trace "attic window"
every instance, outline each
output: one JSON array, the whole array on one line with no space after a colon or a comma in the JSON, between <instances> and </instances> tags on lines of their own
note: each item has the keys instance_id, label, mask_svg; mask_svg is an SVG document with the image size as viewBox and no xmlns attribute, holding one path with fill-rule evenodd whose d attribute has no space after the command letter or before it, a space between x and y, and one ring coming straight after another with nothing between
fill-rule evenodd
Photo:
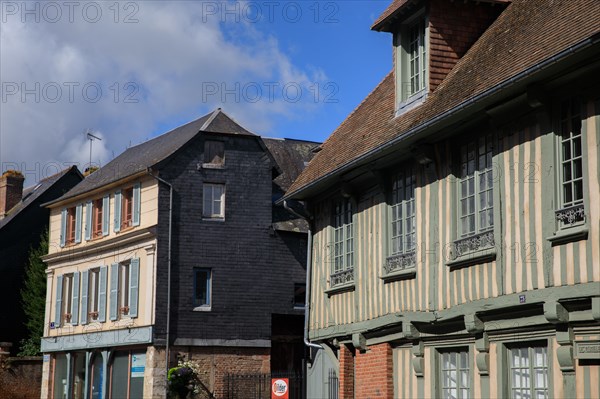
<instances>
[{"instance_id":1,"label":"attic window","mask_svg":"<svg viewBox=\"0 0 600 399\"><path fill-rule=\"evenodd\" d=\"M211 168L220 167L224 166L224 142L220 141L210 140L206 140L204 148L204 160L203 167Z\"/></svg>"},{"instance_id":2,"label":"attic window","mask_svg":"<svg viewBox=\"0 0 600 399\"><path fill-rule=\"evenodd\" d=\"M428 74L427 27L427 20L423 12L401 24L399 29L395 36L396 58L396 86L397 114L402 113L419 104L424 100L427 92Z\"/></svg>"}]
</instances>

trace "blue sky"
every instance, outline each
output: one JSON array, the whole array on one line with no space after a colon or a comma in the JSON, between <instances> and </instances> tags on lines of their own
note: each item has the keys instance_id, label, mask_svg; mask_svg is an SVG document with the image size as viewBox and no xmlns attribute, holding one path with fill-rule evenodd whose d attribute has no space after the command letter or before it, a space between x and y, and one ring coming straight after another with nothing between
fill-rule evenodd
<instances>
[{"instance_id":1,"label":"blue sky","mask_svg":"<svg viewBox=\"0 0 600 399\"><path fill-rule=\"evenodd\" d=\"M130 146L147 140L220 107L247 128L261 135L323 141L363 99L391 69L391 38L389 34L370 31L369 27L390 1L222 1L52 2L1 2L0 31L0 162L3 169L22 169L29 185L73 163L83 169L89 162L89 145L84 133L89 129L103 139L94 143L92 164L104 164Z\"/></svg>"}]
</instances>

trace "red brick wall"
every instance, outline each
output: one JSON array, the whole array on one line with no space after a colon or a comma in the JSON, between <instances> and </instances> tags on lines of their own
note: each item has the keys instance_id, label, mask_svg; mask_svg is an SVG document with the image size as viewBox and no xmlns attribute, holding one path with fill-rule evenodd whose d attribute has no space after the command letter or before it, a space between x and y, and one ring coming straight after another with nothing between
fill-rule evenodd
<instances>
[{"instance_id":1,"label":"red brick wall","mask_svg":"<svg viewBox=\"0 0 600 399\"><path fill-rule=\"evenodd\" d=\"M225 398L225 374L238 374L242 375L268 373L270 372L270 348L240 348L218 347L192 347L175 349L178 353L188 359L196 361L204 371L201 380L210 391L214 394L217 399Z\"/></svg>"},{"instance_id":2,"label":"red brick wall","mask_svg":"<svg viewBox=\"0 0 600 399\"><path fill-rule=\"evenodd\" d=\"M429 16L430 54L429 62L429 88L431 92L438 86L453 67L498 15L504 9L504 5L493 5L482 3L441 0L431 0Z\"/></svg>"},{"instance_id":3,"label":"red brick wall","mask_svg":"<svg viewBox=\"0 0 600 399\"><path fill-rule=\"evenodd\" d=\"M355 371L354 362L354 357L351 351L343 344L341 344L339 352L339 399L354 399L354 375Z\"/></svg>"},{"instance_id":4,"label":"red brick wall","mask_svg":"<svg viewBox=\"0 0 600 399\"><path fill-rule=\"evenodd\" d=\"M394 395L393 378L392 347L387 343L370 346L364 354L357 351L355 359L355 386L356 398L364 399L379 398L386 398L393 399Z\"/></svg>"}]
</instances>

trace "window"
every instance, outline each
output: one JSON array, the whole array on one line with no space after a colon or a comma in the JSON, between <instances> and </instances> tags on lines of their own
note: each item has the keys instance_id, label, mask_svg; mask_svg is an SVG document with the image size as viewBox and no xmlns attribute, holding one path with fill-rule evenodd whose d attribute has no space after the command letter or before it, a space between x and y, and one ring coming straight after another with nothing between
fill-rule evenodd
<instances>
[{"instance_id":1,"label":"window","mask_svg":"<svg viewBox=\"0 0 600 399\"><path fill-rule=\"evenodd\" d=\"M492 159L493 144L491 135L487 135L465 145L461 146L460 163L461 167L459 185L459 237L464 238L488 231L493 230L493 182Z\"/></svg>"},{"instance_id":2,"label":"window","mask_svg":"<svg viewBox=\"0 0 600 399\"><path fill-rule=\"evenodd\" d=\"M114 321L123 318L133 318L138 316L138 298L139 284L140 262L140 258L134 258L123 262L112 264L110 270L110 319Z\"/></svg>"},{"instance_id":3,"label":"window","mask_svg":"<svg viewBox=\"0 0 600 399\"><path fill-rule=\"evenodd\" d=\"M133 212L133 187L123 190L122 195L122 214L121 212L122 218L121 224L124 229L133 226L133 218L132 220Z\"/></svg>"},{"instance_id":4,"label":"window","mask_svg":"<svg viewBox=\"0 0 600 399\"><path fill-rule=\"evenodd\" d=\"M294 308L302 308L302 310L305 306L306 300L306 284L304 283L295 283L294 286Z\"/></svg>"},{"instance_id":5,"label":"window","mask_svg":"<svg viewBox=\"0 0 600 399\"><path fill-rule=\"evenodd\" d=\"M129 294L129 269L130 265L128 262L119 264L119 294L118 298L119 304L119 315L129 315L129 305L130 301Z\"/></svg>"},{"instance_id":6,"label":"window","mask_svg":"<svg viewBox=\"0 0 600 399\"><path fill-rule=\"evenodd\" d=\"M115 351L111 363L109 372L110 384L109 382L110 394L106 398L115 399L120 399L141 398L143 394L144 375L146 359L146 355L144 352L122 351Z\"/></svg>"},{"instance_id":7,"label":"window","mask_svg":"<svg viewBox=\"0 0 600 399\"><path fill-rule=\"evenodd\" d=\"M222 166L224 163L224 143L220 141L206 140L204 150L204 162L203 167L209 167Z\"/></svg>"},{"instance_id":8,"label":"window","mask_svg":"<svg viewBox=\"0 0 600 399\"><path fill-rule=\"evenodd\" d=\"M100 275L100 269L96 268L89 271L88 284L88 310L89 320L93 321L97 320L99 315L99 297Z\"/></svg>"},{"instance_id":9,"label":"window","mask_svg":"<svg viewBox=\"0 0 600 399\"><path fill-rule=\"evenodd\" d=\"M389 255L384 264L384 278L388 275L397 276L401 271L403 276L408 274L404 273L404 270L413 271L416 264L415 245L416 245L415 226L415 202L414 197L416 181L414 172L411 168L403 172L397 173L393 179L390 199L388 232L389 240Z\"/></svg>"},{"instance_id":10,"label":"window","mask_svg":"<svg viewBox=\"0 0 600 399\"><path fill-rule=\"evenodd\" d=\"M462 350L460 351L455 351L441 352L439 357L440 361L441 382L440 386L441 390L441 398L448 399L464 399L469 398L470 378L468 350Z\"/></svg>"},{"instance_id":11,"label":"window","mask_svg":"<svg viewBox=\"0 0 600 399\"><path fill-rule=\"evenodd\" d=\"M75 244L76 228L76 208L72 207L67 209L67 214L66 237L66 245Z\"/></svg>"},{"instance_id":12,"label":"window","mask_svg":"<svg viewBox=\"0 0 600 399\"><path fill-rule=\"evenodd\" d=\"M399 105L398 111L407 110L411 104L417 104L424 98L428 84L428 71L427 62L428 58L427 49L427 21L424 15L422 14L417 17L409 20L402 24L399 33L396 37L396 64L398 69L397 74L396 91L397 101Z\"/></svg>"},{"instance_id":13,"label":"window","mask_svg":"<svg viewBox=\"0 0 600 399\"><path fill-rule=\"evenodd\" d=\"M584 194L583 179L582 125L581 105L580 100L575 98L565 101L561 104L560 115L560 142L559 146L560 166L560 203L561 207L556 214L557 220L561 223L561 227L567 227L572 224L583 221L584 217L583 192Z\"/></svg>"},{"instance_id":14,"label":"window","mask_svg":"<svg viewBox=\"0 0 600 399\"><path fill-rule=\"evenodd\" d=\"M549 398L549 377L547 353L547 346L534 346L532 347L517 347L509 349L509 359L510 371L509 375L510 397L519 399L532 398Z\"/></svg>"},{"instance_id":15,"label":"window","mask_svg":"<svg viewBox=\"0 0 600 399\"><path fill-rule=\"evenodd\" d=\"M73 316L73 274L64 274L62 281L62 298L63 296L62 305L62 326L66 323L70 323Z\"/></svg>"},{"instance_id":16,"label":"window","mask_svg":"<svg viewBox=\"0 0 600 399\"><path fill-rule=\"evenodd\" d=\"M93 210L92 233L92 238L101 237L103 233L103 199L98 199L93 202L93 207L92 205Z\"/></svg>"},{"instance_id":17,"label":"window","mask_svg":"<svg viewBox=\"0 0 600 399\"><path fill-rule=\"evenodd\" d=\"M221 184L213 184L205 183L203 186L203 218L209 218L224 219L224 205L225 185Z\"/></svg>"},{"instance_id":18,"label":"window","mask_svg":"<svg viewBox=\"0 0 600 399\"><path fill-rule=\"evenodd\" d=\"M119 232L123 229L127 229L140 225L141 215L141 183L136 183L131 187L121 190L116 191L114 205L115 203L114 218L114 231ZM105 235L108 235L108 218L105 218L104 224L105 226ZM105 197L105 203L103 203L108 211L108 197Z\"/></svg>"},{"instance_id":19,"label":"window","mask_svg":"<svg viewBox=\"0 0 600 399\"><path fill-rule=\"evenodd\" d=\"M194 296L193 303L196 308L195 310L209 310L211 306L211 270L204 268L194 268Z\"/></svg>"},{"instance_id":20,"label":"window","mask_svg":"<svg viewBox=\"0 0 600 399\"><path fill-rule=\"evenodd\" d=\"M343 199L335 202L334 206L333 235L333 268L330 282L332 287L338 285L354 281L353 271L354 261L353 214L352 203L350 199Z\"/></svg>"}]
</instances>

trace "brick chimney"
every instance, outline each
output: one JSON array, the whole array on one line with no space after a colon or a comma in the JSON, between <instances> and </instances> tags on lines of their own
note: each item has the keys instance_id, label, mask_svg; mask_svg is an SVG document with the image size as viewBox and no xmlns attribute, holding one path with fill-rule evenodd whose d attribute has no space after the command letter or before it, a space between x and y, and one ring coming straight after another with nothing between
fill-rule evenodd
<instances>
[{"instance_id":1,"label":"brick chimney","mask_svg":"<svg viewBox=\"0 0 600 399\"><path fill-rule=\"evenodd\" d=\"M7 170L0 178L0 219L5 217L9 210L17 204L22 199L24 178L21 172L12 170Z\"/></svg>"}]
</instances>

